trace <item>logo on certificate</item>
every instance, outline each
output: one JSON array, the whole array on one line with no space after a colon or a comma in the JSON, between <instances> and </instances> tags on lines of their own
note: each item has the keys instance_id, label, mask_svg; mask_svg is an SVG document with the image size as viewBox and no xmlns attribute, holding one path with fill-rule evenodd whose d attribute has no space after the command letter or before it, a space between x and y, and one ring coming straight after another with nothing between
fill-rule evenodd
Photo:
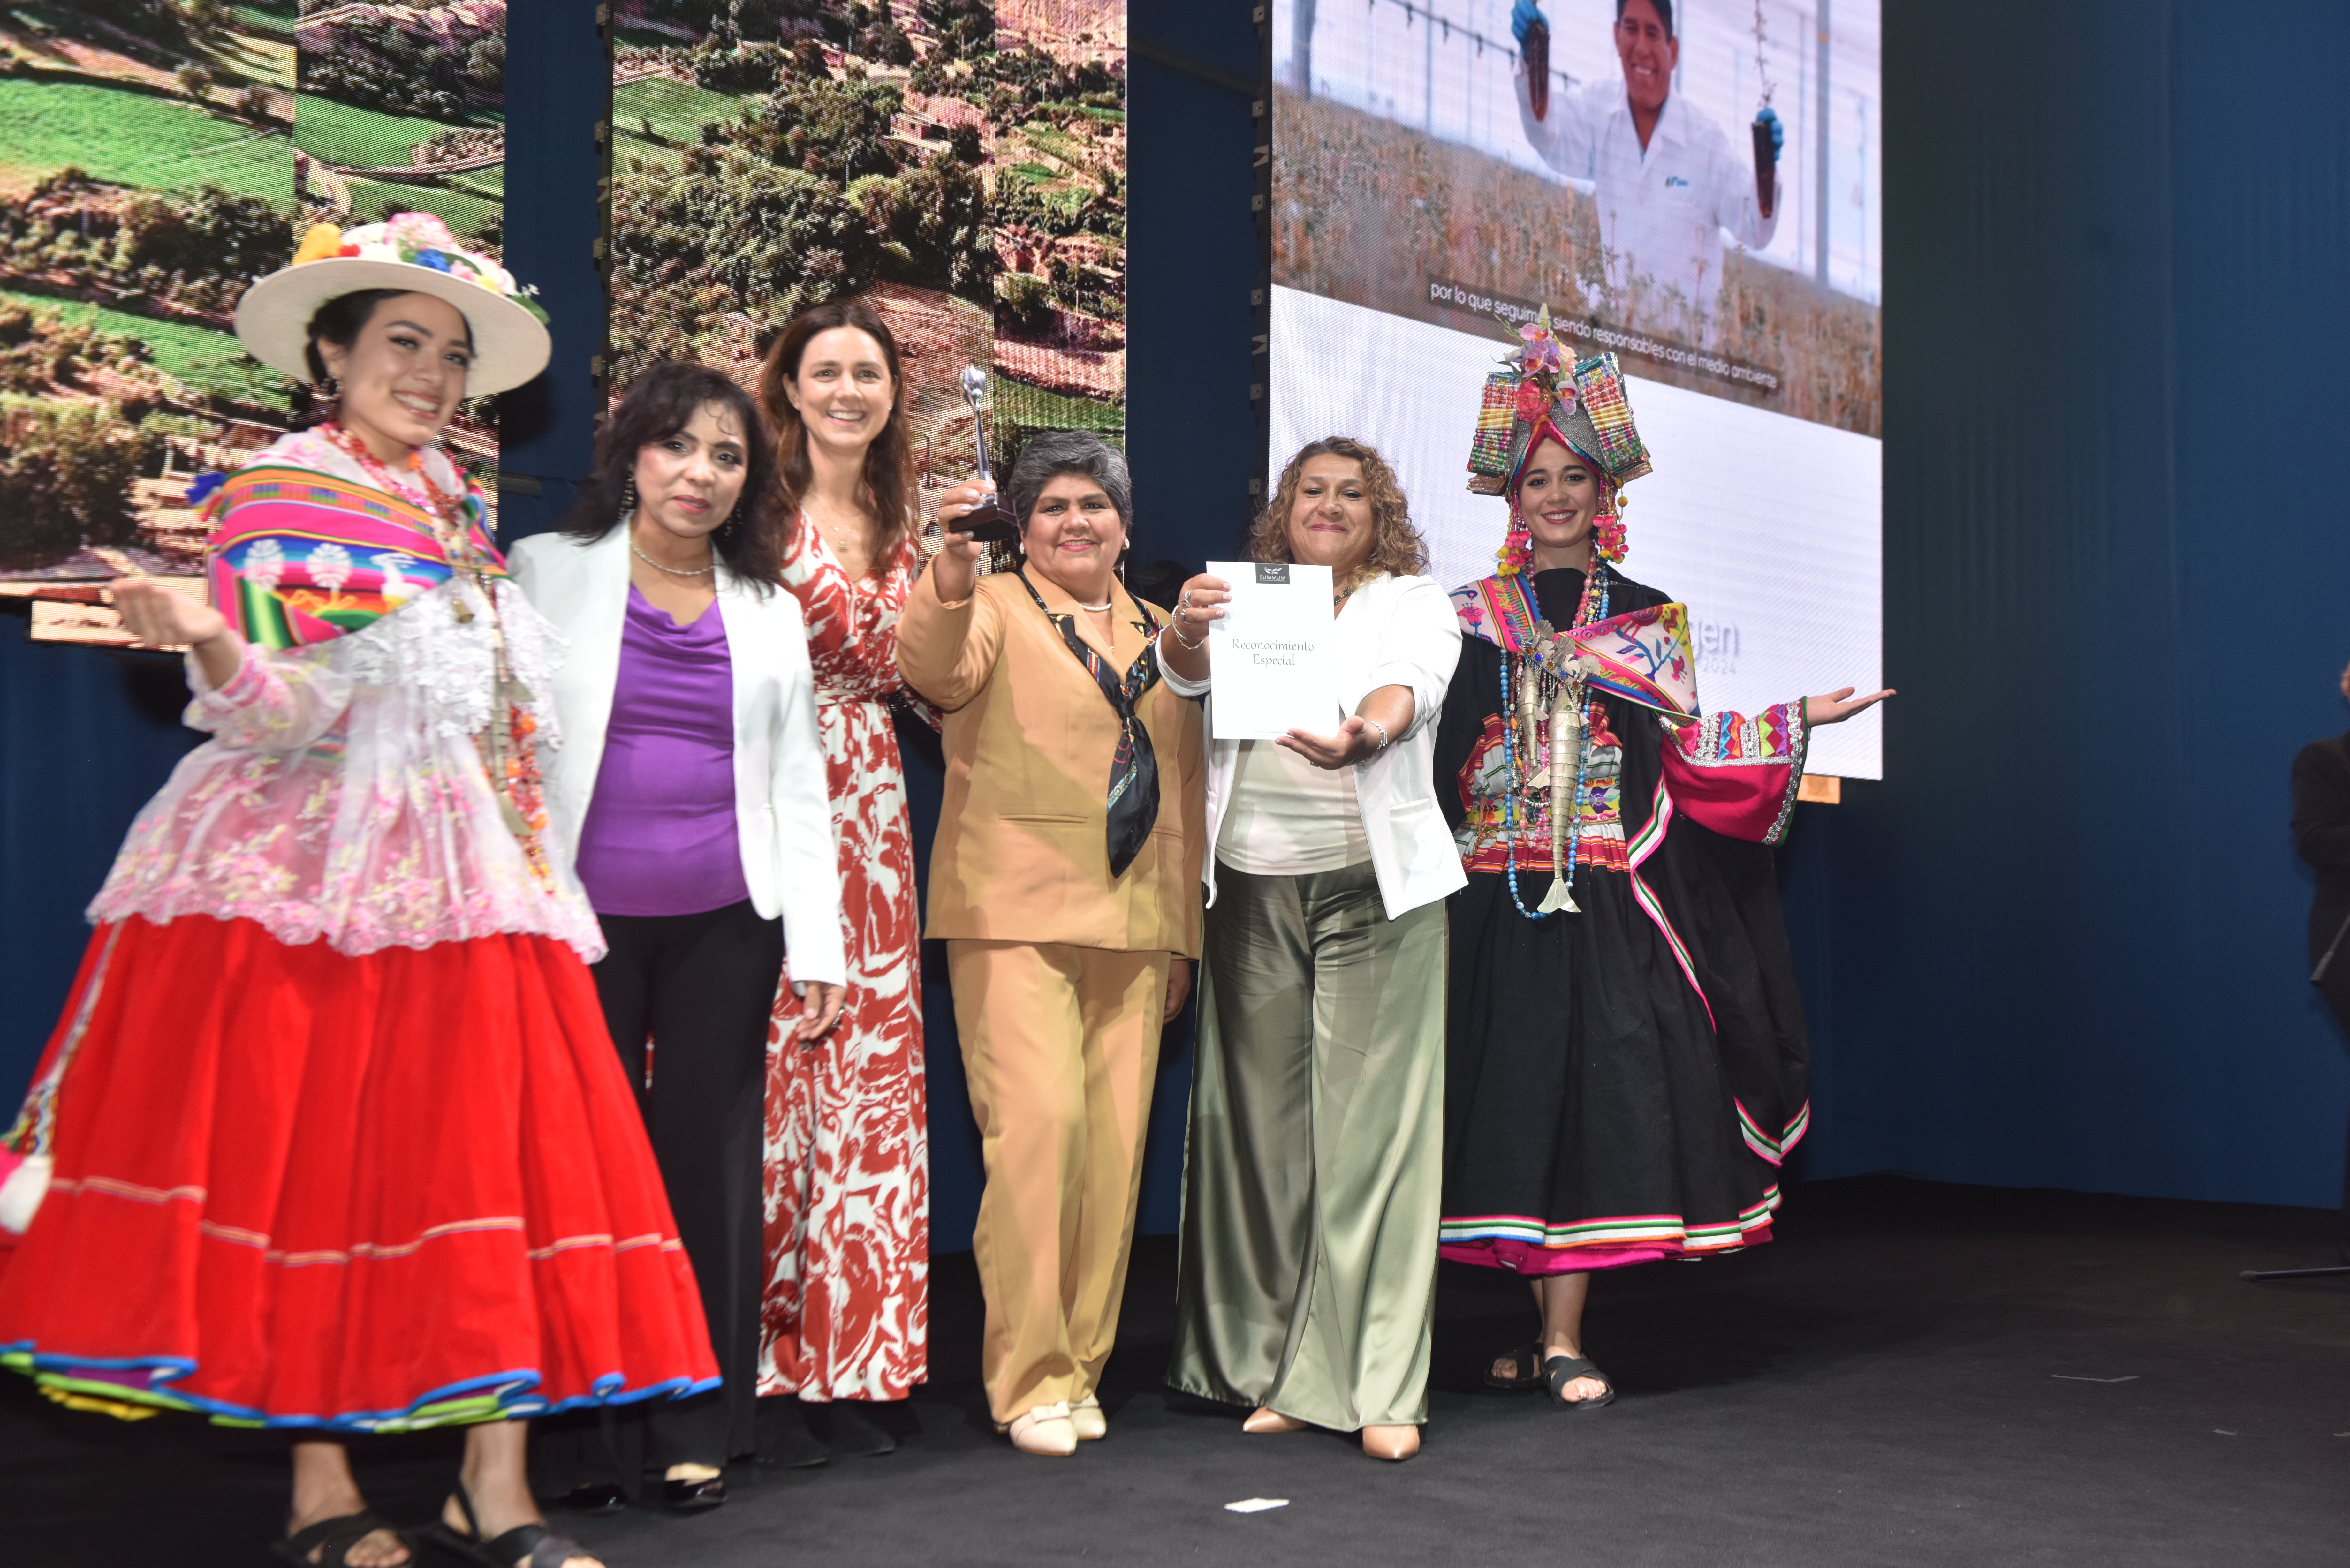
<instances>
[{"instance_id":1,"label":"logo on certificate","mask_svg":"<svg viewBox=\"0 0 2350 1568\"><path fill-rule=\"evenodd\" d=\"M1255 566L1255 582L1261 585L1287 585L1290 581L1288 563L1260 563Z\"/></svg>"}]
</instances>

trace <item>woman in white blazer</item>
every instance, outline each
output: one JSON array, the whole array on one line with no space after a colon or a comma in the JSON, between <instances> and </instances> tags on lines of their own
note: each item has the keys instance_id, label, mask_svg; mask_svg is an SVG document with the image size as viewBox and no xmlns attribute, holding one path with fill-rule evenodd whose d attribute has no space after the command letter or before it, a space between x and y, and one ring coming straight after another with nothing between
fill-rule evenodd
<instances>
[{"instance_id":1,"label":"woman in white blazer","mask_svg":"<svg viewBox=\"0 0 2350 1568\"><path fill-rule=\"evenodd\" d=\"M1337 611L1329 664L1347 716L1332 736L1294 731L1279 741L1213 741L1208 782L1207 911L1170 1384L1188 1394L1254 1407L1243 1427L1254 1434L1313 1426L1359 1432L1366 1454L1398 1460L1415 1454L1425 1414L1441 1176L1446 897L1466 881L1430 779L1435 723L1459 656L1460 625L1445 592L1425 574L1426 552L1391 469L1372 447L1338 436L1309 443L1291 460L1249 546L1254 560L1329 566ZM1207 630L1229 596L1224 581L1203 574L1188 583L1159 646L1170 689L1212 702Z\"/></svg>"},{"instance_id":2,"label":"woman in white blazer","mask_svg":"<svg viewBox=\"0 0 2350 1568\"><path fill-rule=\"evenodd\" d=\"M774 445L754 400L715 369L663 362L639 376L599 434L596 467L567 530L523 540L509 555L515 581L571 643L552 693L564 740L545 772L550 825L575 857L610 951L593 970L608 1027L633 1084L702 1299L723 1382L717 1392L646 1408L641 1417L554 1417L533 1459L536 1490L589 1509L619 1507L651 1481L672 1510L705 1509L724 1501L723 1465L752 1451L762 1261L761 1176L769 1011L785 951L807 1005L796 1030L810 1040L832 1026L846 984L835 846L801 609L775 582L783 541L774 487Z\"/></svg>"}]
</instances>

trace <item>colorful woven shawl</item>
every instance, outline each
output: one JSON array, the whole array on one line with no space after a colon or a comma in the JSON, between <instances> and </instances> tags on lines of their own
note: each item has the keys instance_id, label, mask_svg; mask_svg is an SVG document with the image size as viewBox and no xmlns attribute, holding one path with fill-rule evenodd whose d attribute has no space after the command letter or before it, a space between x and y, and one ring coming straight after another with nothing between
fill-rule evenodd
<instances>
[{"instance_id":1,"label":"colorful woven shawl","mask_svg":"<svg viewBox=\"0 0 2350 1568\"><path fill-rule=\"evenodd\" d=\"M213 603L246 639L271 650L322 643L360 629L447 581L457 569L423 510L404 500L353 480L265 459L231 474L213 495L205 512L216 525L208 544L208 576ZM486 508L478 490L470 486L462 519L472 551L496 576L504 575L504 562L488 531Z\"/></svg>"},{"instance_id":2,"label":"colorful woven shawl","mask_svg":"<svg viewBox=\"0 0 2350 1568\"><path fill-rule=\"evenodd\" d=\"M1578 653L1589 688L1633 701L1678 721L1700 713L1686 607L1675 602L1627 612L1562 635L1556 653ZM1555 656L1542 635L1542 624L1523 576L1495 576L1456 589L1451 594L1465 632L1515 654L1551 661Z\"/></svg>"}]
</instances>

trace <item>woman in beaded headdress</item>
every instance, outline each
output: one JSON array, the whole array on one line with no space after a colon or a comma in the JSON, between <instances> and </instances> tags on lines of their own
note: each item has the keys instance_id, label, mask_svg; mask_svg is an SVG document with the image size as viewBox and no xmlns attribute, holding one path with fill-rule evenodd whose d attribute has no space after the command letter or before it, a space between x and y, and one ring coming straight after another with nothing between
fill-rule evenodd
<instances>
[{"instance_id":1,"label":"woman in beaded headdress","mask_svg":"<svg viewBox=\"0 0 2350 1568\"><path fill-rule=\"evenodd\" d=\"M1586 1411L1612 1401L1614 1386L1584 1352L1580 1322L1591 1272L1659 1259L1708 1256L1767 1241L1780 1159L1804 1129L1807 1046L1768 849L1785 833L1812 726L1840 722L1892 694L1836 693L1700 719L1683 607L1614 569L1625 553L1622 485L1651 471L1613 355L1566 362L1544 318L1522 329L1523 348L1485 385L1470 488L1509 499L1511 528L1495 574L1453 593L1465 637L1439 727L1436 776L1471 884L1452 898L1441 1255L1527 1276L1543 1324L1535 1341L1497 1360L1486 1380L1503 1388L1546 1387L1556 1403Z\"/></svg>"}]
</instances>

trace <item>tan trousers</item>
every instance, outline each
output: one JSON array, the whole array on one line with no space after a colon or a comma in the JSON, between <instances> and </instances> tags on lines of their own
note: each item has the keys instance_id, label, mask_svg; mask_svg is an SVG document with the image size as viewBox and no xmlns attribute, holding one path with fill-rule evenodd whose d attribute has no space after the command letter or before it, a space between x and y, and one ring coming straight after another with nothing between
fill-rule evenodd
<instances>
[{"instance_id":1,"label":"tan trousers","mask_svg":"<svg viewBox=\"0 0 2350 1568\"><path fill-rule=\"evenodd\" d=\"M1170 954L951 939L948 944L950 975L972 1106L982 1135L986 1179L972 1242L986 1307L982 1367L993 1417L1003 1424L1040 1405L1090 1397L1113 1345L1128 1263Z\"/></svg>"}]
</instances>

